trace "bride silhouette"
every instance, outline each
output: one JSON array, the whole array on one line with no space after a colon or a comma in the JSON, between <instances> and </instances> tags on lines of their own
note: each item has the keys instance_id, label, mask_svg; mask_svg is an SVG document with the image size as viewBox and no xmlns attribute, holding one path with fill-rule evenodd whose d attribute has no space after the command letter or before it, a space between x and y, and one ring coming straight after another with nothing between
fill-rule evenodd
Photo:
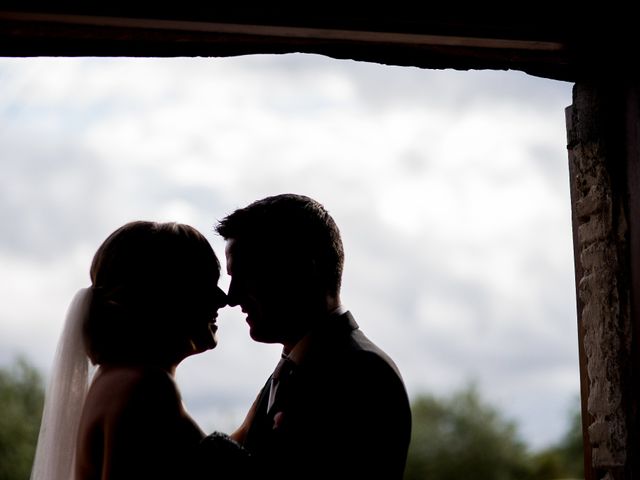
<instances>
[{"instance_id":1,"label":"bride silhouette","mask_svg":"<svg viewBox=\"0 0 640 480\"><path fill-rule=\"evenodd\" d=\"M217 432L207 437L185 410L174 377L177 365L186 357L215 348L217 311L226 304L226 296L218 286L220 264L208 241L194 228L183 224L136 221L122 226L110 235L97 250L90 269L91 286L79 291L71 304L59 343L46 397L42 423L31 478L35 480L142 479L182 479L216 477L225 469L237 479L248 464L248 456L232 437ZM90 382L90 363L98 367Z\"/></svg>"}]
</instances>

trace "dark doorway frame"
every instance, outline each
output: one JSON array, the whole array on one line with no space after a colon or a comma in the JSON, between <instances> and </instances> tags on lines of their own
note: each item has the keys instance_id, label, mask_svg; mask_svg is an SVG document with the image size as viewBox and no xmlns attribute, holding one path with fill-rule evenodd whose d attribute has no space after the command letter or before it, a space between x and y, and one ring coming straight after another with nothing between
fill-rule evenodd
<instances>
[{"instance_id":1,"label":"dark doorway frame","mask_svg":"<svg viewBox=\"0 0 640 480\"><path fill-rule=\"evenodd\" d=\"M462 69L518 70L536 76L574 83L573 104L566 109L577 295L582 408L586 479L640 479L640 461L635 453L640 451L640 286L640 83L633 65L640 46L628 12L604 9L550 14L542 3L515 11L486 7L479 11L421 12L402 4L353 10L324 7L201 7L184 3L178 6L145 8L130 6L44 6L36 2L4 2L0 7L0 56L124 56L129 57L230 56L263 53L315 53L337 58L433 69Z\"/></svg>"}]
</instances>

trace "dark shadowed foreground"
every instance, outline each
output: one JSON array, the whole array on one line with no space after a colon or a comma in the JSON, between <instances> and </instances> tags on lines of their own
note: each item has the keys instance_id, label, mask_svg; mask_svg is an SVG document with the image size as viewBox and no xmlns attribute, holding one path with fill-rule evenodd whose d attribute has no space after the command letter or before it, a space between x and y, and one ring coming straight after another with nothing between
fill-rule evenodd
<instances>
[{"instance_id":1,"label":"dark shadowed foreground","mask_svg":"<svg viewBox=\"0 0 640 480\"><path fill-rule=\"evenodd\" d=\"M485 403L476 389L472 386L445 398L422 394L412 402L413 432L405 479L453 480L466 478L485 479L543 480L583 478L582 441L579 408L569 413L566 435L558 443L538 452L531 452L519 437L516 424L508 420L495 408ZM23 480L29 478L39 428L44 391L42 376L26 359L17 359L12 366L0 370L0 480Z\"/></svg>"}]
</instances>

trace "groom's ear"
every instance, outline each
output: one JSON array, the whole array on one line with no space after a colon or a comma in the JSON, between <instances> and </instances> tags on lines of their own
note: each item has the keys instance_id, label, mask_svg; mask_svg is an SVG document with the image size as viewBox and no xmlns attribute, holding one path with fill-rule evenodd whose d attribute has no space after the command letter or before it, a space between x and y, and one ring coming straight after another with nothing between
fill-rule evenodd
<instances>
[{"instance_id":1,"label":"groom's ear","mask_svg":"<svg viewBox=\"0 0 640 480\"><path fill-rule=\"evenodd\" d=\"M301 281L308 282L317 277L318 269L315 260L307 257L292 257L287 262L286 269L290 276L300 279Z\"/></svg>"}]
</instances>

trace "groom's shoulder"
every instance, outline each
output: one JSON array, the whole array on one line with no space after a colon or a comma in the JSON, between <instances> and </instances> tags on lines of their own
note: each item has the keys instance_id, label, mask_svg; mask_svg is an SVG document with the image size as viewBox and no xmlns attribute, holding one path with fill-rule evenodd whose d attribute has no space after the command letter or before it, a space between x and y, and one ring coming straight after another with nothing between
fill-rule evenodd
<instances>
[{"instance_id":1,"label":"groom's shoulder","mask_svg":"<svg viewBox=\"0 0 640 480\"><path fill-rule=\"evenodd\" d=\"M350 311L346 311L322 329L314 340L315 347L310 356L314 358L313 365L320 365L320 371L337 370L341 377L347 377L352 374L368 374L373 377L386 378L390 376L401 378L399 370L393 359L378 345L367 336Z\"/></svg>"},{"instance_id":2,"label":"groom's shoulder","mask_svg":"<svg viewBox=\"0 0 640 480\"><path fill-rule=\"evenodd\" d=\"M328 342L325 353L331 356L334 361L337 362L346 373L350 370L365 372L374 372L383 371L393 376L400 377L400 373L396 364L389 354L367 336L360 326L355 321L348 311L348 316L351 326L347 335L336 335L333 342Z\"/></svg>"}]
</instances>

